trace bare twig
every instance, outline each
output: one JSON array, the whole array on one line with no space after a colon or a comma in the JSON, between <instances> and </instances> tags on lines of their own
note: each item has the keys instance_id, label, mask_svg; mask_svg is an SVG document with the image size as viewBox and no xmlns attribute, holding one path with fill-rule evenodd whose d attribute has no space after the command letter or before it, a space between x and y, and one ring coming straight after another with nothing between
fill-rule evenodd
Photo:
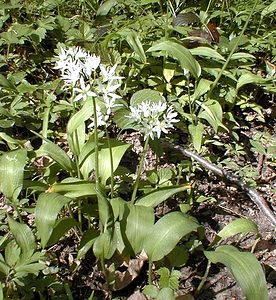
<instances>
[{"instance_id":1,"label":"bare twig","mask_svg":"<svg viewBox=\"0 0 276 300\"><path fill-rule=\"evenodd\" d=\"M259 193L256 189L250 187L245 183L237 176L220 168L204 159L199 155L181 146L168 143L168 146L177 150L181 152L185 156L189 157L195 160L207 169L211 171L215 174L221 177L228 182L238 187L248 195L253 202L257 205L259 209L274 226L276 226L276 217L267 204L265 200Z\"/></svg>"}]
</instances>

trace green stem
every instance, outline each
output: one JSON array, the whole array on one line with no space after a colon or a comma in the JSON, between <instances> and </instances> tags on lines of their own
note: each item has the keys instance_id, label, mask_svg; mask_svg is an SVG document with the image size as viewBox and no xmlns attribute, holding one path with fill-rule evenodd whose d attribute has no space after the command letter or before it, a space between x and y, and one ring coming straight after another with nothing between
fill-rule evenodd
<instances>
[{"instance_id":1,"label":"green stem","mask_svg":"<svg viewBox=\"0 0 276 300\"><path fill-rule=\"evenodd\" d=\"M219 73L211 87L207 95L207 99L210 99L210 97L214 89L217 85L223 73L227 67L232 57L232 56L236 50L245 31L247 27L252 15L255 10L258 0L255 0L255 2L249 15L239 36L238 37L227 59Z\"/></svg>"},{"instance_id":2,"label":"green stem","mask_svg":"<svg viewBox=\"0 0 276 300\"><path fill-rule=\"evenodd\" d=\"M115 197L114 196L114 184L115 186L114 177L114 164L113 159L112 148L110 142L110 140L107 128L105 128L108 144L110 159L111 175L111 198Z\"/></svg>"},{"instance_id":3,"label":"green stem","mask_svg":"<svg viewBox=\"0 0 276 300\"><path fill-rule=\"evenodd\" d=\"M202 278L202 279L198 287L195 292L195 296L197 296L200 292L207 279L211 265L211 263L209 260L203 277Z\"/></svg>"},{"instance_id":4,"label":"green stem","mask_svg":"<svg viewBox=\"0 0 276 300\"><path fill-rule=\"evenodd\" d=\"M211 6L212 2L212 0L210 0L208 3L208 5L206 9L205 14L207 15L208 12Z\"/></svg>"},{"instance_id":5,"label":"green stem","mask_svg":"<svg viewBox=\"0 0 276 300\"><path fill-rule=\"evenodd\" d=\"M97 118L96 101L94 97L93 100L93 104L94 122L94 132L95 150L95 171L96 185L97 191L99 188L99 153L98 136L98 131L97 126L98 128Z\"/></svg>"},{"instance_id":6,"label":"green stem","mask_svg":"<svg viewBox=\"0 0 276 300\"><path fill-rule=\"evenodd\" d=\"M47 107L44 112L43 120L42 131L42 136L45 138L47 138L48 129L49 117L51 108L49 107Z\"/></svg>"},{"instance_id":7,"label":"green stem","mask_svg":"<svg viewBox=\"0 0 276 300\"><path fill-rule=\"evenodd\" d=\"M191 117L192 123L194 126L195 124L194 115L193 108L191 100L190 89L190 76L188 72L187 77L187 83L188 95L189 109Z\"/></svg>"},{"instance_id":8,"label":"green stem","mask_svg":"<svg viewBox=\"0 0 276 300\"><path fill-rule=\"evenodd\" d=\"M144 164L146 154L149 142L149 136L148 136L145 142L144 148L142 153L139 165L137 172L137 176L135 181L132 195L131 199L131 203L134 204L138 188L139 184L140 178Z\"/></svg>"},{"instance_id":9,"label":"green stem","mask_svg":"<svg viewBox=\"0 0 276 300\"><path fill-rule=\"evenodd\" d=\"M149 261L148 272L148 284L151 285L152 285L152 281L153 283L152 278L152 273L153 265L152 261Z\"/></svg>"}]
</instances>

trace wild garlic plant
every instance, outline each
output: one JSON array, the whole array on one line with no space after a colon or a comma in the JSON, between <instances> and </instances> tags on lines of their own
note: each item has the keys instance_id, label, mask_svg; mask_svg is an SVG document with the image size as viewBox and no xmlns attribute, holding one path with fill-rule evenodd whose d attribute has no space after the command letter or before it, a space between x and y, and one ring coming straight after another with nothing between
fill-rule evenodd
<instances>
[{"instance_id":1,"label":"wild garlic plant","mask_svg":"<svg viewBox=\"0 0 276 300\"><path fill-rule=\"evenodd\" d=\"M90 123L86 128L94 130L95 142L95 169L96 181L99 181L98 174L98 135L97 128L104 126L106 129L111 120L112 113L115 109L119 109L121 105L118 101L121 97L118 93L123 77L116 75L117 65L111 66L106 66L101 63L101 58L79 47L70 47L66 49L61 47L58 55L56 58L56 64L54 68L60 71L65 90L71 94L71 103L75 111L77 107L82 107L85 102L92 100L93 104L89 115ZM143 135L145 143L143 152L137 172L131 201L134 202L136 195L147 149L150 137L152 140L161 138L161 133L168 134L169 130L173 128L175 123L179 121L172 105L168 105L165 99L160 95L159 99L147 99L135 104L130 103L129 110L129 114L125 116L133 125L133 128L137 130ZM111 180L111 195L113 195L114 182L113 181L113 166L111 166L112 171ZM110 157L113 154L110 148ZM108 131L106 130L107 139L108 137ZM111 165L113 160L111 157Z\"/></svg>"},{"instance_id":2,"label":"wild garlic plant","mask_svg":"<svg viewBox=\"0 0 276 300\"><path fill-rule=\"evenodd\" d=\"M162 132L168 135L168 130L174 128L174 124L178 122L177 116L177 112L175 112L172 105L168 106L164 98L163 101L154 102L146 101L142 101L139 105L130 106L130 115L128 116L136 126L137 129L143 134L145 142L144 149L137 172L137 174L131 199L132 204L135 200L141 174L150 137L153 140L157 138L158 140L161 136Z\"/></svg>"}]
</instances>

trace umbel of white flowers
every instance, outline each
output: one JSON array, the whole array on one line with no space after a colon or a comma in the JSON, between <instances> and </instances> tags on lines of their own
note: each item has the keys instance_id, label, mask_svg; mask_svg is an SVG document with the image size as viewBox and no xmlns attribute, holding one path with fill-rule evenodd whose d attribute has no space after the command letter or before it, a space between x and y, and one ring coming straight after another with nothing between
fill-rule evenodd
<instances>
[{"instance_id":1,"label":"umbel of white flowers","mask_svg":"<svg viewBox=\"0 0 276 300\"><path fill-rule=\"evenodd\" d=\"M109 118L112 108L113 108L119 105L115 101L121 97L115 93L120 86L120 79L124 78L116 75L116 71L117 65L106 67L102 64L100 57L90 53L79 47L71 47L67 48L60 48L60 52L56 58L56 64L54 68L60 70L62 79L66 88L72 90L72 96L75 101L85 101L89 97L95 97L102 100L103 105L97 105L96 109L97 111L97 121L99 127L105 125ZM93 114L91 118L92 122L88 127L93 129L94 125L94 117Z\"/></svg>"},{"instance_id":2,"label":"umbel of white flowers","mask_svg":"<svg viewBox=\"0 0 276 300\"><path fill-rule=\"evenodd\" d=\"M130 112L129 118L133 120L138 127L140 132L144 135L144 140L146 140L148 136L153 140L156 138L160 138L162 132L166 134L168 133L168 129L171 129L175 126L172 124L179 122L177 118L177 112L175 112L172 106L167 106L167 104L164 99L164 101L160 101L156 103L147 101L135 106L130 106Z\"/></svg>"}]
</instances>

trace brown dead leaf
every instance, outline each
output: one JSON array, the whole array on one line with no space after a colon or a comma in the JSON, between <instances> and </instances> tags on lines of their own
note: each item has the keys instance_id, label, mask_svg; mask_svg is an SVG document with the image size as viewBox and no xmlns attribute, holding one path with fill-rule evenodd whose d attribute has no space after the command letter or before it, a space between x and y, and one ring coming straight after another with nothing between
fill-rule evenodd
<instances>
[{"instance_id":1,"label":"brown dead leaf","mask_svg":"<svg viewBox=\"0 0 276 300\"><path fill-rule=\"evenodd\" d=\"M138 291L135 292L135 293L130 296L127 300L147 300L147 299L144 294Z\"/></svg>"}]
</instances>

